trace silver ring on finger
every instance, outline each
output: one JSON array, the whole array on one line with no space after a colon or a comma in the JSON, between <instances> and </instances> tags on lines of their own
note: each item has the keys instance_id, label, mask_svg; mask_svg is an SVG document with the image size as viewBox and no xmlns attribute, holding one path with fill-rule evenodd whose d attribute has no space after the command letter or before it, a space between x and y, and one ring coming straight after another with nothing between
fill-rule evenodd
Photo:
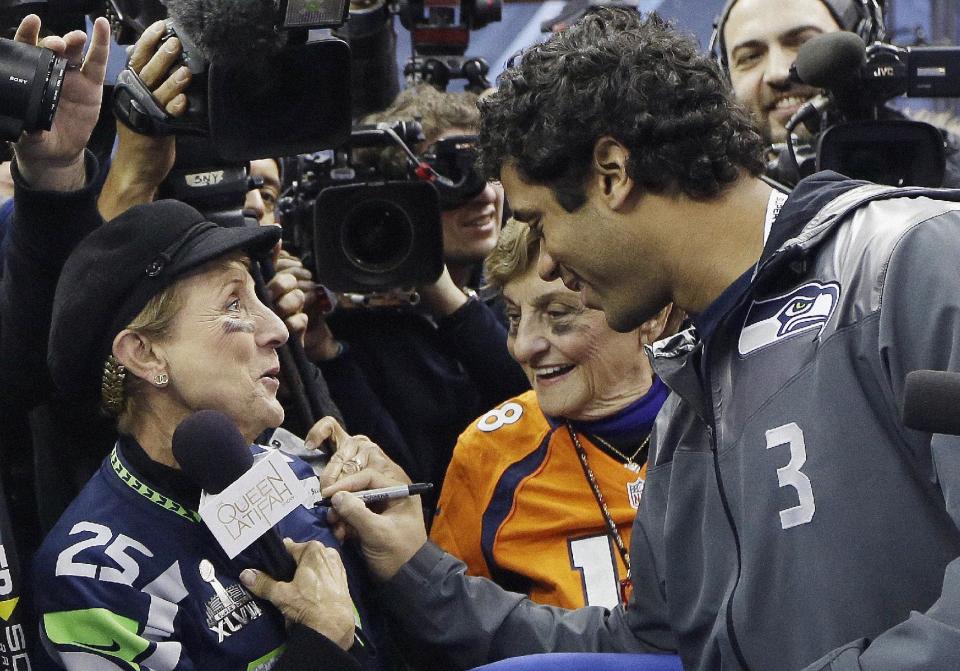
<instances>
[{"instance_id":1,"label":"silver ring on finger","mask_svg":"<svg viewBox=\"0 0 960 671\"><path fill-rule=\"evenodd\" d=\"M341 467L343 472L347 474L352 474L357 473L363 469L364 465L358 458L351 458L353 459L346 460Z\"/></svg>"}]
</instances>

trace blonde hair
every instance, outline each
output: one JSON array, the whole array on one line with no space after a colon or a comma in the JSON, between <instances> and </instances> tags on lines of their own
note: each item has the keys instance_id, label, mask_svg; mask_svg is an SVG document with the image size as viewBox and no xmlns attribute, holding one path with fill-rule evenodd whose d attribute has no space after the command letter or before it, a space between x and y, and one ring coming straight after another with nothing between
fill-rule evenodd
<instances>
[{"instance_id":1,"label":"blonde hair","mask_svg":"<svg viewBox=\"0 0 960 671\"><path fill-rule=\"evenodd\" d=\"M119 426L122 430L131 417L137 413L136 400L139 395L138 390L144 381L135 376L126 374L125 367L111 354L105 362L101 387L101 406L108 415L117 417ZM138 315L125 328L156 340L169 336L175 317L185 303L179 279L152 297Z\"/></svg>"},{"instance_id":2,"label":"blonde hair","mask_svg":"<svg viewBox=\"0 0 960 671\"><path fill-rule=\"evenodd\" d=\"M528 225L510 217L500 232L497 244L485 260L484 269L487 286L501 293L505 285L510 281L525 273L536 262L539 255L539 239L531 233Z\"/></svg>"}]
</instances>

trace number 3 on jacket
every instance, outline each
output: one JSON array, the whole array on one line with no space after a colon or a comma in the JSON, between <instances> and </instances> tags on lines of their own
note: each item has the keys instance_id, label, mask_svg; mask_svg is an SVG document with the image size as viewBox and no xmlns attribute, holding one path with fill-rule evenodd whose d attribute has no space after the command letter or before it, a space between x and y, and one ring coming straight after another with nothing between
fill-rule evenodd
<instances>
[{"instance_id":1,"label":"number 3 on jacket","mask_svg":"<svg viewBox=\"0 0 960 671\"><path fill-rule=\"evenodd\" d=\"M791 423L766 431L766 450L788 444L790 451L790 460L787 465L776 470L780 488L790 486L796 490L799 500L799 505L780 511L781 526L784 530L810 522L815 514L815 501L810 479L800 470L806 460L806 452L803 432L797 424Z\"/></svg>"}]
</instances>

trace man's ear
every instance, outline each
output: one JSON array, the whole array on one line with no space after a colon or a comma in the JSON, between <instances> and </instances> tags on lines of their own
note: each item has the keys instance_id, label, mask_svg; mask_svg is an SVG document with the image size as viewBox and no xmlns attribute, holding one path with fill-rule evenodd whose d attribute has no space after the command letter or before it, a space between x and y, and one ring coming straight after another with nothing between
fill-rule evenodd
<instances>
[{"instance_id":1,"label":"man's ear","mask_svg":"<svg viewBox=\"0 0 960 671\"><path fill-rule=\"evenodd\" d=\"M593 171L597 189L611 209L617 210L624 206L633 191L634 182L628 173L629 150L614 138L605 136L597 140L594 147L593 156Z\"/></svg>"},{"instance_id":2,"label":"man's ear","mask_svg":"<svg viewBox=\"0 0 960 671\"><path fill-rule=\"evenodd\" d=\"M112 346L113 356L132 374L153 385L161 374L168 374L166 361L162 353L148 337L129 329L124 329L114 339Z\"/></svg>"},{"instance_id":3,"label":"man's ear","mask_svg":"<svg viewBox=\"0 0 960 671\"><path fill-rule=\"evenodd\" d=\"M685 314L671 302L652 318L643 323L639 328L641 344L646 345L675 334L682 324Z\"/></svg>"}]
</instances>

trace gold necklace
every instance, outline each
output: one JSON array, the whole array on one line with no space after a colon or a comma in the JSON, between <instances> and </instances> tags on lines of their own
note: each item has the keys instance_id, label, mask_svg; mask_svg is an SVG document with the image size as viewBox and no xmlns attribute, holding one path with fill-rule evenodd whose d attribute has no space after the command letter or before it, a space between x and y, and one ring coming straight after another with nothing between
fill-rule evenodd
<instances>
[{"instance_id":1,"label":"gold necklace","mask_svg":"<svg viewBox=\"0 0 960 671\"><path fill-rule=\"evenodd\" d=\"M636 460L638 456L647 448L650 440L650 435L649 433L637 449L632 455L628 456L607 441L600 437L595 435L590 435L591 438L605 447L624 460L624 466L629 470L633 472L639 472L642 468L642 464L638 464Z\"/></svg>"}]
</instances>

